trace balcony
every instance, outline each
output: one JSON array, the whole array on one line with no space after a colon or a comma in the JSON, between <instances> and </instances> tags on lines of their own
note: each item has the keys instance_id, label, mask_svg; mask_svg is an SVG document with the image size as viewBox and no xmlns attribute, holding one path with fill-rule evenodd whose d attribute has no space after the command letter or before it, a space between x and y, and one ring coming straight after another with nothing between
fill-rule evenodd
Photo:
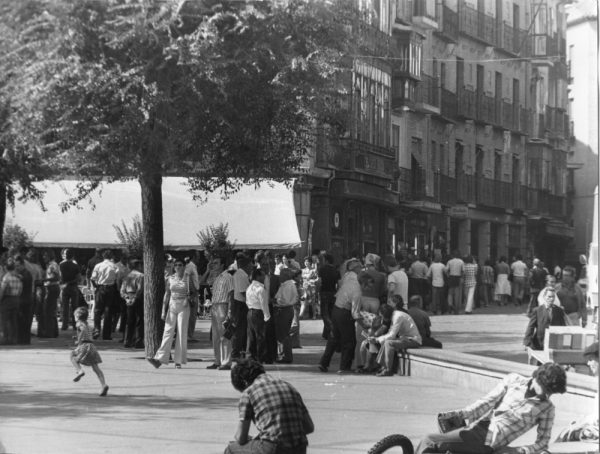
<instances>
[{"instance_id":1,"label":"balcony","mask_svg":"<svg viewBox=\"0 0 600 454\"><path fill-rule=\"evenodd\" d=\"M460 88L458 91L458 115L468 119L476 119L477 115L477 110L476 93L472 91L465 88Z\"/></svg>"},{"instance_id":2,"label":"balcony","mask_svg":"<svg viewBox=\"0 0 600 454\"><path fill-rule=\"evenodd\" d=\"M530 42L527 31L512 27L505 22L504 22L498 27L499 35L497 41L498 47L507 52L513 55L525 57L525 56L529 56L530 48Z\"/></svg>"},{"instance_id":3,"label":"balcony","mask_svg":"<svg viewBox=\"0 0 600 454\"><path fill-rule=\"evenodd\" d=\"M553 36L542 34L533 35L533 42L532 57L540 57L555 56L559 55L559 46L561 41L556 34Z\"/></svg>"},{"instance_id":4,"label":"balcony","mask_svg":"<svg viewBox=\"0 0 600 454\"><path fill-rule=\"evenodd\" d=\"M568 138L570 127L568 115L561 109L554 107L546 106L545 111L545 127L552 138Z\"/></svg>"},{"instance_id":5,"label":"balcony","mask_svg":"<svg viewBox=\"0 0 600 454\"><path fill-rule=\"evenodd\" d=\"M413 23L423 28L437 30L438 26L437 20L435 14L435 0L412 0L413 4L413 15L412 19Z\"/></svg>"},{"instance_id":6,"label":"balcony","mask_svg":"<svg viewBox=\"0 0 600 454\"><path fill-rule=\"evenodd\" d=\"M518 115L515 119L515 111L512 104L507 102L503 100L501 103L501 108L502 114L501 123L503 128L509 130L514 130L519 128L514 126L519 126Z\"/></svg>"},{"instance_id":7,"label":"balcony","mask_svg":"<svg viewBox=\"0 0 600 454\"><path fill-rule=\"evenodd\" d=\"M450 42L454 43L458 42L459 29L458 26L458 13L444 5L438 5L438 19L440 27L438 29L438 36Z\"/></svg>"},{"instance_id":8,"label":"balcony","mask_svg":"<svg viewBox=\"0 0 600 454\"><path fill-rule=\"evenodd\" d=\"M402 200L427 201L449 206L459 203L473 204L491 208L526 211L531 214L535 214L558 218L566 217L566 208L565 197L551 194L547 191L493 179L471 175L462 175L457 178L452 178L439 172L435 172L433 178L434 191L432 197L426 196L425 188L426 174L424 168L400 169L400 177L399 182L400 192Z\"/></svg>"},{"instance_id":9,"label":"balcony","mask_svg":"<svg viewBox=\"0 0 600 454\"><path fill-rule=\"evenodd\" d=\"M492 46L496 45L497 37L497 25L494 17L490 16L471 7L462 2L459 8L460 13L459 18L459 31L475 39Z\"/></svg>"},{"instance_id":10,"label":"balcony","mask_svg":"<svg viewBox=\"0 0 600 454\"><path fill-rule=\"evenodd\" d=\"M483 94L477 96L476 115L476 119L480 121L484 122L488 124L497 124L496 109L496 101L494 97L488 96Z\"/></svg>"},{"instance_id":11,"label":"balcony","mask_svg":"<svg viewBox=\"0 0 600 454\"><path fill-rule=\"evenodd\" d=\"M378 56L386 56L390 55L391 49L392 37L386 33L382 31L376 26L367 23L362 20L353 26L355 34L358 38L358 43L361 48Z\"/></svg>"},{"instance_id":12,"label":"balcony","mask_svg":"<svg viewBox=\"0 0 600 454\"><path fill-rule=\"evenodd\" d=\"M448 118L455 118L457 115L457 95L454 93L442 87L441 92L441 114Z\"/></svg>"},{"instance_id":13,"label":"balcony","mask_svg":"<svg viewBox=\"0 0 600 454\"><path fill-rule=\"evenodd\" d=\"M395 152L393 149L379 146L352 139L340 139L339 143L340 145L333 156L333 164L339 169L377 177L381 179L390 180L393 178L393 173L396 166L395 161Z\"/></svg>"},{"instance_id":14,"label":"balcony","mask_svg":"<svg viewBox=\"0 0 600 454\"><path fill-rule=\"evenodd\" d=\"M422 73L421 81L417 86L415 99L417 106L426 111L432 113L440 113L439 79Z\"/></svg>"}]
</instances>

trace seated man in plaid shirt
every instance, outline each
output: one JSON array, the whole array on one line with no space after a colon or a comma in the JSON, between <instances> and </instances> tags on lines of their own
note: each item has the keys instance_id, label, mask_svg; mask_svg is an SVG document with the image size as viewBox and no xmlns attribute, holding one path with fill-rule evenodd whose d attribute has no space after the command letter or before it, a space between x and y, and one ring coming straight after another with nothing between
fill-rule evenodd
<instances>
[{"instance_id":1,"label":"seated man in plaid shirt","mask_svg":"<svg viewBox=\"0 0 600 454\"><path fill-rule=\"evenodd\" d=\"M307 409L298 391L290 384L282 380L266 374L262 365L253 359L240 359L231 371L231 380L234 388L242 393L239 403L239 422L235 437L225 450L225 454L240 454L244 453L269 454L306 454L308 442L306 435L314 432L314 425ZM254 422L259 433L253 440L248 435L251 421Z\"/></svg>"},{"instance_id":2,"label":"seated man in plaid shirt","mask_svg":"<svg viewBox=\"0 0 600 454\"><path fill-rule=\"evenodd\" d=\"M461 418L470 420L467 426L446 433L426 435L416 450L416 454L454 452L480 454L537 454L547 449L555 416L555 408L549 398L553 394L566 392L566 373L557 363L546 363L537 368L530 378L515 374L509 374L486 396L463 409L440 414L439 419ZM508 447L510 443L537 425L537 438L533 444L519 447Z\"/></svg>"}]
</instances>

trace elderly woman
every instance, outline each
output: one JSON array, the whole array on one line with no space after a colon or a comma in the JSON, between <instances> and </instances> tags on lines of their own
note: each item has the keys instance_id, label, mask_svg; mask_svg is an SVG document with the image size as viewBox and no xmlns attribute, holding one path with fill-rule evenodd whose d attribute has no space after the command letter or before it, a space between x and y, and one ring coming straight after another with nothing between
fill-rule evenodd
<instances>
[{"instance_id":1,"label":"elderly woman","mask_svg":"<svg viewBox=\"0 0 600 454\"><path fill-rule=\"evenodd\" d=\"M171 351L171 345L176 329L178 333L175 346L174 360L176 369L180 369L182 364L187 364L187 333L190 311L190 298L196 298L197 291L188 274L185 273L185 263L181 260L177 258L174 262L174 268L175 272L167 278L165 295L163 301L162 319L166 322L161 345L153 358L146 358L156 369L163 364L168 364Z\"/></svg>"}]
</instances>

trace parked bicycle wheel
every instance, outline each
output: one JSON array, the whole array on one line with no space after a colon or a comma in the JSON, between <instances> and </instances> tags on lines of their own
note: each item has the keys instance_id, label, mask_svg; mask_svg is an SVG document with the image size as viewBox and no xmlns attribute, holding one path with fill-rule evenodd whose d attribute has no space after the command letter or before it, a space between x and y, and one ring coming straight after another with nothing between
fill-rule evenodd
<instances>
[{"instance_id":1,"label":"parked bicycle wheel","mask_svg":"<svg viewBox=\"0 0 600 454\"><path fill-rule=\"evenodd\" d=\"M380 454L388 452L388 454L397 453L395 452L406 454L414 454L414 448L412 442L405 436L398 434L393 434L387 436L382 439L377 443L369 450L367 454ZM392 451L391 452L392 448L399 448Z\"/></svg>"}]
</instances>

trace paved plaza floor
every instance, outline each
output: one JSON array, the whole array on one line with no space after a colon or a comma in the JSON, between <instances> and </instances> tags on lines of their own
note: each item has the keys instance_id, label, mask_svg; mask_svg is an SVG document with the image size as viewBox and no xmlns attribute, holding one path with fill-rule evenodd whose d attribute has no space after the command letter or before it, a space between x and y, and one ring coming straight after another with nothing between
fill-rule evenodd
<instances>
[{"instance_id":1,"label":"paved plaza floor","mask_svg":"<svg viewBox=\"0 0 600 454\"><path fill-rule=\"evenodd\" d=\"M0 453L172 453L221 453L236 429L238 392L230 385L229 371L206 370L213 357L208 340L209 321L199 320L196 332L199 342L190 344L189 363L177 371L172 364L156 370L145 361L143 350L123 349L117 341L99 341L97 345L103 358L102 368L110 388L107 398L99 397L100 385L92 370L86 367L86 376L78 383L71 382L75 372L69 362L72 332L62 332L58 339L33 339L31 346L0 348ZM383 436L393 433L403 433L416 443L424 433L436 430L435 419L437 412L461 407L480 396L476 391L444 383L440 377L422 378L394 376L382 377L355 375L338 376L335 372L320 373L315 366L325 343L320 337L322 321L302 321L301 327L303 348L294 350L294 365L266 365L268 372L291 382L300 391L315 422L316 430L309 438L309 453L364 453ZM433 316L433 333L447 349L509 359L526 360L520 343L527 319L520 308L487 308L474 315ZM575 416L557 414L557 426L563 426ZM331 369L335 371L339 358L336 354ZM530 432L525 438L533 439L536 435Z\"/></svg>"}]
</instances>

